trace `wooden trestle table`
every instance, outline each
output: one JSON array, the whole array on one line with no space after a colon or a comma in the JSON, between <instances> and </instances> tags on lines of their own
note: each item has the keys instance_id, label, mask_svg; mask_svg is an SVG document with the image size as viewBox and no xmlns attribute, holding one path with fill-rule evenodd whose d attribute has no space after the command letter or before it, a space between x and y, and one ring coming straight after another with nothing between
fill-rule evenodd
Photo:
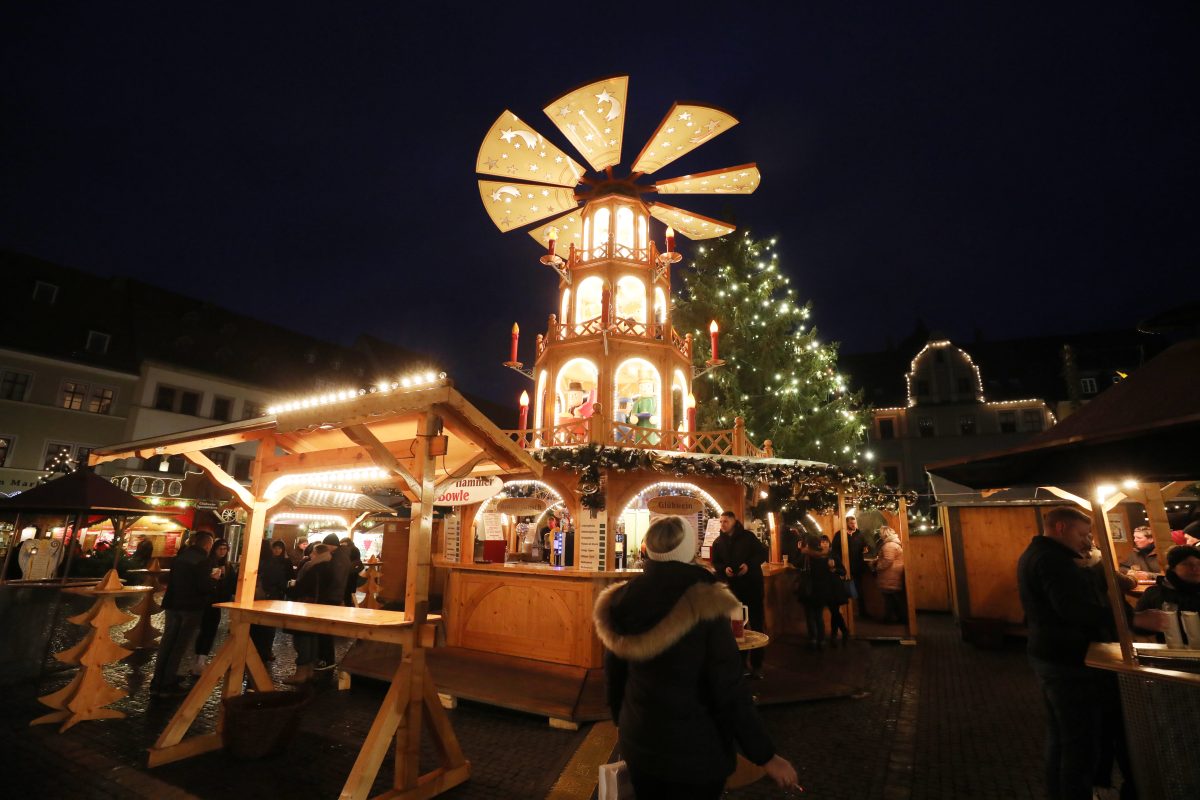
<instances>
[{"instance_id":1,"label":"wooden trestle table","mask_svg":"<svg viewBox=\"0 0 1200 800\"><path fill-rule=\"evenodd\" d=\"M152 767L222 748L221 719L215 733L183 738L220 680L224 677L223 698L241 694L246 670L256 691L272 690L272 678L249 640L249 625L281 626L289 630L398 644L404 648L404 655L391 679L390 687L366 737L339 797L349 800L366 799L389 747L395 738L395 775L392 790L377 797L397 800L432 797L466 780L471 772L426 667L425 650L433 644L437 615L425 615L423 604L411 618L405 612L299 603L290 601L264 600L249 604L223 603L214 605L230 612L230 634L203 672L150 751L149 763ZM418 774L422 723L428 725L442 764L425 775Z\"/></svg>"}]
</instances>

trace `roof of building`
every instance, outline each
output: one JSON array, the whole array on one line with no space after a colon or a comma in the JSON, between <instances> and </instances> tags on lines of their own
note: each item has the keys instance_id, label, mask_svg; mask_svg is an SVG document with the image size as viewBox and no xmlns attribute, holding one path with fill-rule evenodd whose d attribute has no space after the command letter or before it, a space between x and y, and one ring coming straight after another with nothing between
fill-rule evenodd
<instances>
[{"instance_id":1,"label":"roof of building","mask_svg":"<svg viewBox=\"0 0 1200 800\"><path fill-rule=\"evenodd\" d=\"M1128 374L1166 347L1163 338L1129 329L1042 336L1000 340L951 341L969 354L980 370L985 397L989 401L1016 400L1038 398L1050 403L1071 399L1065 374L1064 347L1069 345L1074 361L1074 369L1080 377L1096 377L1098 390L1102 390L1113 381L1117 369ZM864 391L864 401L875 407L906 406L908 397L905 376L911 369L913 359L926 342L910 335L900 346L882 351L839 355L839 367L848 376L851 389ZM926 340L951 338L925 332Z\"/></svg>"},{"instance_id":2,"label":"roof of building","mask_svg":"<svg viewBox=\"0 0 1200 800\"><path fill-rule=\"evenodd\" d=\"M187 368L276 391L306 392L325 387L357 387L407 371L436 367L429 357L370 336L361 336L349 348L134 279L96 275L17 253L0 250L0 294L17 300L0 319L0 343L16 350L132 373L146 360ZM87 351L88 331L108 334L111 338L104 352ZM53 303L35 300L35 287L38 281L57 287Z\"/></svg>"}]
</instances>

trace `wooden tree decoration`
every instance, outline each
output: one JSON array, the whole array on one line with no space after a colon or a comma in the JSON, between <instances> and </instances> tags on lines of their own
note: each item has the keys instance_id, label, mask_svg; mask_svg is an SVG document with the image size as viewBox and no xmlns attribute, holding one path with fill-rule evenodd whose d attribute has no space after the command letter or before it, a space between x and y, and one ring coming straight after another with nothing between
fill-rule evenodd
<instances>
[{"instance_id":1,"label":"wooden tree decoration","mask_svg":"<svg viewBox=\"0 0 1200 800\"><path fill-rule=\"evenodd\" d=\"M67 664L80 665L80 671L64 689L39 698L39 702L56 710L32 721L31 725L62 722L59 732L64 732L79 722L90 719L123 718L124 712L104 707L128 695L126 691L109 685L103 676L103 666L129 656L132 651L117 644L110 637L110 627L135 619L116 607L115 599L120 596L151 592L151 587L123 587L115 570L110 570L99 584L92 588L64 590L77 594L96 597L96 602L89 610L68 620L73 624L91 627L91 631L76 645L55 655L55 659Z\"/></svg>"},{"instance_id":2,"label":"wooden tree decoration","mask_svg":"<svg viewBox=\"0 0 1200 800\"><path fill-rule=\"evenodd\" d=\"M156 649L161 632L153 625L152 616L163 609L154 596L162 589L158 574L162 570L157 559L152 559L146 575L146 582L150 589L130 611L138 615L138 623L126 632L124 646L134 649Z\"/></svg>"},{"instance_id":3,"label":"wooden tree decoration","mask_svg":"<svg viewBox=\"0 0 1200 800\"><path fill-rule=\"evenodd\" d=\"M372 555L366 564L366 583L364 589L366 595L361 607L372 609L378 609L381 607L376 596L379 590L379 571L381 564L376 556Z\"/></svg>"}]
</instances>

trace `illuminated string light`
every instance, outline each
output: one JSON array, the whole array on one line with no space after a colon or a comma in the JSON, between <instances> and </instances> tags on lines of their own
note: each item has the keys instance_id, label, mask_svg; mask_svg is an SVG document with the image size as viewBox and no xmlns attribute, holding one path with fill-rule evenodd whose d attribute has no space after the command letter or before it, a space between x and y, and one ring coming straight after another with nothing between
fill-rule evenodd
<instances>
[{"instance_id":1,"label":"illuminated string light","mask_svg":"<svg viewBox=\"0 0 1200 800\"><path fill-rule=\"evenodd\" d=\"M405 376L394 382L381 382L367 389L347 389L315 395L286 402L273 406L269 406L266 410L268 414L280 414L291 413L350 401L369 394L385 394L403 390L428 388L443 383L446 379L446 372L424 371Z\"/></svg>"}]
</instances>

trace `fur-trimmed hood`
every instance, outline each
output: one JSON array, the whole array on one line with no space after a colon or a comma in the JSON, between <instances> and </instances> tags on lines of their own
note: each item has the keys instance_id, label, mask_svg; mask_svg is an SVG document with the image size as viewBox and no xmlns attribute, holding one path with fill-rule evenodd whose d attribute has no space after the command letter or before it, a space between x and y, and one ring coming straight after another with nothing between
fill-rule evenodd
<instances>
[{"instance_id":1,"label":"fur-trimmed hood","mask_svg":"<svg viewBox=\"0 0 1200 800\"><path fill-rule=\"evenodd\" d=\"M604 645L617 657L631 661L645 661L656 657L673 646L702 621L726 618L741 604L725 585L707 580L696 581L687 586L664 614L647 627L638 623L623 605L627 602L636 602L638 598L630 597L632 588L637 584L637 589L651 588L645 582L651 580L648 575L631 582L625 582L608 587L597 598L593 616L597 634Z\"/></svg>"}]
</instances>

